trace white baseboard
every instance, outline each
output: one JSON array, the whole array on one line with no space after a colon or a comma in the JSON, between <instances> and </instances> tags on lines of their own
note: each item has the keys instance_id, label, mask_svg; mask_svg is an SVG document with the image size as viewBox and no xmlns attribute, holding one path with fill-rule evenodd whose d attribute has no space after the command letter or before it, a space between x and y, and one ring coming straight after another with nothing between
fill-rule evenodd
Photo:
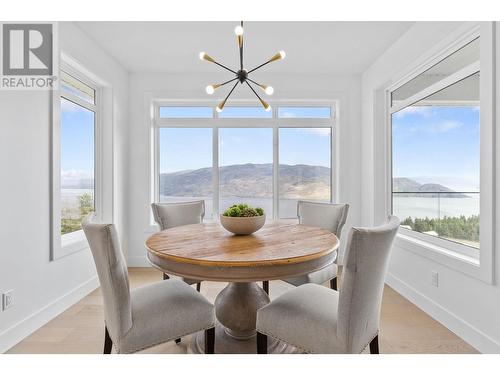
<instances>
[{"instance_id":1,"label":"white baseboard","mask_svg":"<svg viewBox=\"0 0 500 375\"><path fill-rule=\"evenodd\" d=\"M127 266L130 267L151 267L151 265L147 259L146 256L130 256L132 257L127 257Z\"/></svg>"},{"instance_id":2,"label":"white baseboard","mask_svg":"<svg viewBox=\"0 0 500 375\"><path fill-rule=\"evenodd\" d=\"M435 319L482 353L500 353L500 343L490 337L485 333L470 324L450 311L421 293L400 279L389 273L386 279L386 283L397 292Z\"/></svg>"},{"instance_id":3,"label":"white baseboard","mask_svg":"<svg viewBox=\"0 0 500 375\"><path fill-rule=\"evenodd\" d=\"M22 320L16 323L15 325L0 333L0 354L5 352L44 325L61 313L76 303L95 289L99 287L99 282L97 276L95 276L75 288Z\"/></svg>"}]
</instances>

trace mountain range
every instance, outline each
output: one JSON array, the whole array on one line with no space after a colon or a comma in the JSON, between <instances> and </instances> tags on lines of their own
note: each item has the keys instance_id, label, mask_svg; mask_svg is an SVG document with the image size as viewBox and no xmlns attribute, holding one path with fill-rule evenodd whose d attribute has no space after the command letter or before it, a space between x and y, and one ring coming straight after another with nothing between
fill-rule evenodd
<instances>
[{"instance_id":1,"label":"mountain range","mask_svg":"<svg viewBox=\"0 0 500 375\"><path fill-rule=\"evenodd\" d=\"M273 164L249 164L223 166L219 168L219 179L221 196L258 197L267 198L272 197ZM330 197L330 168L300 164L295 165L279 164L280 196L286 198L324 199ZM212 194L212 167L193 170L186 170L170 173L160 173L160 195L167 196L208 196ZM445 198L467 198L466 194L456 193L451 189L438 183L429 183L421 184L414 180L404 177L393 178L393 192L405 193L403 197L421 197L434 198L438 196ZM91 189L95 186L91 177L62 181L62 188L71 189Z\"/></svg>"},{"instance_id":2,"label":"mountain range","mask_svg":"<svg viewBox=\"0 0 500 375\"><path fill-rule=\"evenodd\" d=\"M455 193L452 189L436 183L429 183L421 184L411 179L404 177L399 177L397 178L393 178L393 192L401 192L408 193L403 196L406 197L422 197L433 198L437 197L446 198L465 198L469 196L459 193Z\"/></svg>"},{"instance_id":3,"label":"mountain range","mask_svg":"<svg viewBox=\"0 0 500 375\"><path fill-rule=\"evenodd\" d=\"M272 197L273 164L246 164L225 166L219 167L220 196L259 197ZM312 199L321 198L328 198L330 194L330 167L303 165L291 165L281 164L279 169L280 179L280 196L293 199L299 197ZM170 173L160 173L160 195L169 196L207 196L212 194L212 168L208 167L195 170L188 170Z\"/></svg>"}]
</instances>

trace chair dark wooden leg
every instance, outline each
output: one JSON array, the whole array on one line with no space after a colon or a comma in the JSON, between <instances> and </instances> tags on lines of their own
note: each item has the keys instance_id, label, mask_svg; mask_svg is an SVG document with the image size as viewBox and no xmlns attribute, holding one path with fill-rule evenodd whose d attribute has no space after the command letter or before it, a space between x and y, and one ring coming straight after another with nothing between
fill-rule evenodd
<instances>
[{"instance_id":1,"label":"chair dark wooden leg","mask_svg":"<svg viewBox=\"0 0 500 375\"><path fill-rule=\"evenodd\" d=\"M175 343L178 344L181 342L181 338L177 338L176 340L175 338Z\"/></svg>"},{"instance_id":2,"label":"chair dark wooden leg","mask_svg":"<svg viewBox=\"0 0 500 375\"><path fill-rule=\"evenodd\" d=\"M163 273L163 280L168 280L169 278L169 276L167 274Z\"/></svg>"},{"instance_id":3,"label":"chair dark wooden leg","mask_svg":"<svg viewBox=\"0 0 500 375\"><path fill-rule=\"evenodd\" d=\"M257 332L257 354L267 354L267 335L265 335L259 332Z\"/></svg>"},{"instance_id":4,"label":"chair dark wooden leg","mask_svg":"<svg viewBox=\"0 0 500 375\"><path fill-rule=\"evenodd\" d=\"M334 290L338 290L337 283L337 277L336 277L330 280L330 288Z\"/></svg>"},{"instance_id":5,"label":"chair dark wooden leg","mask_svg":"<svg viewBox=\"0 0 500 375\"><path fill-rule=\"evenodd\" d=\"M205 354L214 354L215 350L215 327L205 330Z\"/></svg>"},{"instance_id":6,"label":"chair dark wooden leg","mask_svg":"<svg viewBox=\"0 0 500 375\"><path fill-rule=\"evenodd\" d=\"M104 345L103 354L111 354L113 344L108 331L106 326L105 329L105 336Z\"/></svg>"},{"instance_id":7,"label":"chair dark wooden leg","mask_svg":"<svg viewBox=\"0 0 500 375\"><path fill-rule=\"evenodd\" d=\"M378 336L379 335L375 336L373 340L371 341L369 345L370 349L370 354L379 354L379 347L378 340Z\"/></svg>"},{"instance_id":8,"label":"chair dark wooden leg","mask_svg":"<svg viewBox=\"0 0 500 375\"><path fill-rule=\"evenodd\" d=\"M264 281L262 282L263 288L263 289L266 293L267 294L269 295L269 281Z\"/></svg>"},{"instance_id":9,"label":"chair dark wooden leg","mask_svg":"<svg viewBox=\"0 0 500 375\"><path fill-rule=\"evenodd\" d=\"M196 285L196 289L199 293L201 289L201 282L198 282Z\"/></svg>"}]
</instances>

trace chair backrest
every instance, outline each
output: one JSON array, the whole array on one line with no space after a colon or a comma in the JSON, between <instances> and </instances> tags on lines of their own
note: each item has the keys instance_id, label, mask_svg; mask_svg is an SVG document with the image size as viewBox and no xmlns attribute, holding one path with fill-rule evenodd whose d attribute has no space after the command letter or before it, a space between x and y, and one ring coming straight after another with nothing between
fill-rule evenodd
<instances>
[{"instance_id":1,"label":"chair backrest","mask_svg":"<svg viewBox=\"0 0 500 375\"><path fill-rule=\"evenodd\" d=\"M105 320L107 328L113 341L118 343L123 335L128 332L132 325L132 316L130 298L130 293L128 273L125 260L120 247L115 227L113 224L102 224L94 222L95 216L91 212L82 223L83 230L88 240L95 263L101 287L103 299Z\"/></svg>"},{"instance_id":2,"label":"chair backrest","mask_svg":"<svg viewBox=\"0 0 500 375\"><path fill-rule=\"evenodd\" d=\"M345 343L347 353L359 353L378 334L381 304L386 274L393 242L398 230L400 222L396 216L390 216L387 222L380 226L371 228L365 228L353 227L350 231L347 244L339 300L337 334L339 339Z\"/></svg>"},{"instance_id":3,"label":"chair backrest","mask_svg":"<svg viewBox=\"0 0 500 375\"><path fill-rule=\"evenodd\" d=\"M298 201L297 206L297 214L299 219L299 223L305 225L323 228L328 230L335 234L340 239L342 229L345 223L349 209L349 204L338 204L302 201Z\"/></svg>"},{"instance_id":4,"label":"chair backrest","mask_svg":"<svg viewBox=\"0 0 500 375\"><path fill-rule=\"evenodd\" d=\"M205 209L204 200L199 201L172 203L152 203L151 205L155 221L159 225L161 230L183 225L202 223L205 213Z\"/></svg>"}]
</instances>

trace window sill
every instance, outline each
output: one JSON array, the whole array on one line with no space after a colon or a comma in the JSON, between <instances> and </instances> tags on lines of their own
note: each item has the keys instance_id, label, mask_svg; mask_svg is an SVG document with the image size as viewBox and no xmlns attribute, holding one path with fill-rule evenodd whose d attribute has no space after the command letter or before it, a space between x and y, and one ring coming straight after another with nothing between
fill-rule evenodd
<instances>
[{"instance_id":1,"label":"window sill","mask_svg":"<svg viewBox=\"0 0 500 375\"><path fill-rule=\"evenodd\" d=\"M491 284L491 280L486 276L484 270L481 269L479 259L474 257L469 256L445 247L416 238L400 230L395 241L395 246L404 250L409 251L443 265L444 266Z\"/></svg>"},{"instance_id":2,"label":"window sill","mask_svg":"<svg viewBox=\"0 0 500 375\"><path fill-rule=\"evenodd\" d=\"M78 231L74 232L63 235L61 238L60 254L58 254L57 259L74 253L83 250L88 249L89 247L88 243L82 229Z\"/></svg>"}]
</instances>

